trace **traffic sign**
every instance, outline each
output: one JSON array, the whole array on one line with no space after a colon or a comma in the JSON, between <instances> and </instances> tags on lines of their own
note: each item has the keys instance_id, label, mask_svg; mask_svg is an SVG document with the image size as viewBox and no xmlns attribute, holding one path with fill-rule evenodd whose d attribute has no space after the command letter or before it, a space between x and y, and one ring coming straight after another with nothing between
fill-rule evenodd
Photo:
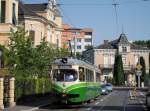
<instances>
[{"instance_id":1,"label":"traffic sign","mask_svg":"<svg viewBox=\"0 0 150 111\"><path fill-rule=\"evenodd\" d=\"M139 62L136 67L138 69L136 70L141 70L142 67Z\"/></svg>"}]
</instances>

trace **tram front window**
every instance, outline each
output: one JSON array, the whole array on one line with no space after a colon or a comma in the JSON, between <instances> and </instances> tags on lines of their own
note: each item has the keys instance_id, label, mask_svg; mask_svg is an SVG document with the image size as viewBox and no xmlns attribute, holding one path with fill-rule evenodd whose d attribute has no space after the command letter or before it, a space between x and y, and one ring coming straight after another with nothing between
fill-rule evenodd
<instances>
[{"instance_id":1,"label":"tram front window","mask_svg":"<svg viewBox=\"0 0 150 111\"><path fill-rule=\"evenodd\" d=\"M69 69L56 69L54 70L53 71L53 79L54 81L67 82L71 82L76 80L77 78L77 72L75 70Z\"/></svg>"}]
</instances>

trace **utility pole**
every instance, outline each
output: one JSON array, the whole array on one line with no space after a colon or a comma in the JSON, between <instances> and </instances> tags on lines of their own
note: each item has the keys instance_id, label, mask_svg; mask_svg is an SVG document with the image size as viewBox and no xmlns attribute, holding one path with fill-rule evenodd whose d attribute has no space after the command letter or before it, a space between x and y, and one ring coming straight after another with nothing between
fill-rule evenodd
<instances>
[{"instance_id":1,"label":"utility pole","mask_svg":"<svg viewBox=\"0 0 150 111\"><path fill-rule=\"evenodd\" d=\"M76 58L76 33L75 31L73 37L74 35L74 55Z\"/></svg>"}]
</instances>

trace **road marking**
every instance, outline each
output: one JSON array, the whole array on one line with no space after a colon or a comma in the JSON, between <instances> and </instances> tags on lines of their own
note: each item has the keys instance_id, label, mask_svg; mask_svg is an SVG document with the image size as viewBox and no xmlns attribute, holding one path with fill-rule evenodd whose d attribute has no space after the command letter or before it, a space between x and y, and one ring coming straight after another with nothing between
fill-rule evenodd
<instances>
[{"instance_id":1,"label":"road marking","mask_svg":"<svg viewBox=\"0 0 150 111\"><path fill-rule=\"evenodd\" d=\"M102 99L99 101L103 101L105 99Z\"/></svg>"},{"instance_id":2,"label":"road marking","mask_svg":"<svg viewBox=\"0 0 150 111\"><path fill-rule=\"evenodd\" d=\"M91 110L93 108L91 107L92 108L88 108L85 110Z\"/></svg>"},{"instance_id":3,"label":"road marking","mask_svg":"<svg viewBox=\"0 0 150 111\"><path fill-rule=\"evenodd\" d=\"M94 104L96 105L100 103L101 102L97 102L97 103Z\"/></svg>"},{"instance_id":4,"label":"road marking","mask_svg":"<svg viewBox=\"0 0 150 111\"><path fill-rule=\"evenodd\" d=\"M20 111L32 111L40 109L38 108L51 104L49 103L45 104L29 109L23 110Z\"/></svg>"},{"instance_id":5,"label":"road marking","mask_svg":"<svg viewBox=\"0 0 150 111\"><path fill-rule=\"evenodd\" d=\"M140 92L139 92L141 96L146 97L144 93Z\"/></svg>"}]
</instances>

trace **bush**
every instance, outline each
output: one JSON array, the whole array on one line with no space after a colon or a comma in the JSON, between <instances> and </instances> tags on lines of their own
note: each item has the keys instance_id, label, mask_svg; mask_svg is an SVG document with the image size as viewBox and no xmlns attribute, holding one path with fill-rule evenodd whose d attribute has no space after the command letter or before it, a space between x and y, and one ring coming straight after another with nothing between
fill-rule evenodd
<instances>
[{"instance_id":1,"label":"bush","mask_svg":"<svg viewBox=\"0 0 150 111\"><path fill-rule=\"evenodd\" d=\"M15 100L17 101L27 96L33 96L44 95L48 93L51 93L51 83L50 79L46 78L16 78L15 83Z\"/></svg>"}]
</instances>

